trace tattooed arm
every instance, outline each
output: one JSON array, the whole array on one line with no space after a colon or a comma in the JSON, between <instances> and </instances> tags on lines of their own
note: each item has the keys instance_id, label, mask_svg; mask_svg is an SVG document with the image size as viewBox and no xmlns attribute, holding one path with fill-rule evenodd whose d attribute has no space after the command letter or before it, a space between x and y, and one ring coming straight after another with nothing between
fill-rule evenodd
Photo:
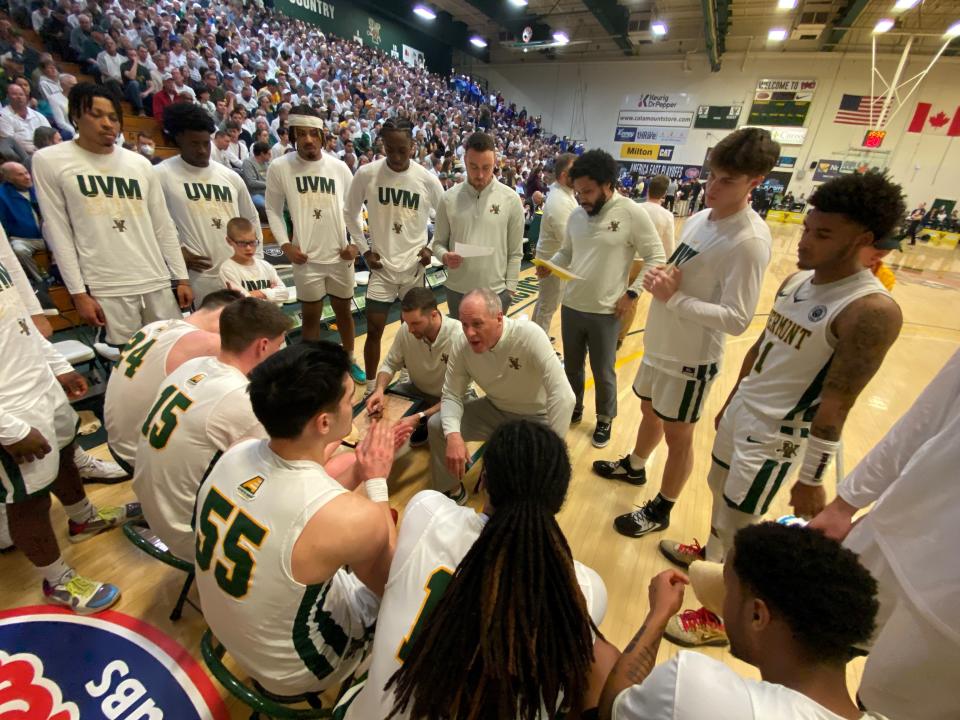
<instances>
[{"instance_id":1,"label":"tattooed arm","mask_svg":"<svg viewBox=\"0 0 960 720\"><path fill-rule=\"evenodd\" d=\"M684 574L674 570L667 570L651 579L649 590L650 609L643 623L614 666L604 685L599 704L599 715L602 720L611 720L615 700L622 691L633 686L642 684L654 668L658 651L667 622L681 607L684 594L684 586L690 581Z\"/></svg>"}]
</instances>

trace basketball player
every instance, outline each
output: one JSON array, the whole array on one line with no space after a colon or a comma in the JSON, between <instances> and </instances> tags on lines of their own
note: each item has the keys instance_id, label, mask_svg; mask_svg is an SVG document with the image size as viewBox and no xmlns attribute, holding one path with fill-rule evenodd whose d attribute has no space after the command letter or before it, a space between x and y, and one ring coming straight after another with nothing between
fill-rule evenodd
<instances>
[{"instance_id":1,"label":"basketball player","mask_svg":"<svg viewBox=\"0 0 960 720\"><path fill-rule=\"evenodd\" d=\"M730 133L712 150L706 201L709 208L687 219L678 245L666 267L653 269L644 277L644 287L653 297L646 324L644 358L632 389L641 399L642 418L633 452L616 461L596 461L592 467L597 474L639 485L646 483L645 463L662 439L666 439L668 451L660 492L640 508L615 519L616 530L633 538L668 528L671 509L679 497L693 466L693 433L723 357L726 334L741 335L751 323L771 250L771 235L765 222L749 206L750 191L761 183L779 157L779 146L764 129L746 128Z\"/></svg>"},{"instance_id":2,"label":"basketball player","mask_svg":"<svg viewBox=\"0 0 960 720\"><path fill-rule=\"evenodd\" d=\"M370 273L366 294L367 333L364 345L364 356L368 393L376 387L376 370L380 362L381 340L389 312L395 301L402 298L410 288L425 286L425 266L429 266L432 255L428 247L427 225L431 213L437 208L444 191L439 179L417 163L411 163L413 148L412 126L407 119L386 119L379 134L386 157L360 167L354 176L344 209L348 232L361 249ZM364 202L368 211L369 243L364 235L361 215Z\"/></svg>"},{"instance_id":3,"label":"basketball player","mask_svg":"<svg viewBox=\"0 0 960 720\"><path fill-rule=\"evenodd\" d=\"M156 168L164 193L166 204L178 230L182 253L190 275L191 285L195 294L194 302L198 308L206 294L225 287L219 276L220 265L233 253L224 240L226 225L231 218L242 217L250 221L255 229L256 238L261 245L257 253L262 257L262 236L259 217L246 186L240 176L219 163L210 161L211 136L215 129L211 116L197 104L175 103L164 109L163 132L180 151L180 155L163 160Z\"/></svg>"},{"instance_id":4,"label":"basketball player","mask_svg":"<svg viewBox=\"0 0 960 720\"><path fill-rule=\"evenodd\" d=\"M659 175L652 178L649 182L647 200L640 204L648 214L655 227L664 249L664 253L667 258L672 256L675 244L675 226L673 213L662 206L669 180L665 175ZM617 349L619 349L632 328L636 315L637 307L634 303L621 318L620 329L617 342ZM643 262L634 259L627 282L632 286L643 266Z\"/></svg>"},{"instance_id":5,"label":"basketball player","mask_svg":"<svg viewBox=\"0 0 960 720\"><path fill-rule=\"evenodd\" d=\"M225 307L220 315L220 351L216 357L198 357L184 363L166 378L146 419L139 431L133 486L150 526L175 556L192 561L194 553L193 513L198 490L204 475L221 454L243 439L267 437L265 432L253 413L247 391L249 373L261 362L280 349L291 323L289 317L273 304L246 297Z\"/></svg>"},{"instance_id":6,"label":"basketball player","mask_svg":"<svg viewBox=\"0 0 960 720\"><path fill-rule=\"evenodd\" d=\"M348 243L343 209L352 181L352 173L342 161L322 151L324 140L324 123L313 108L302 104L288 118L296 151L271 162L267 174L265 199L268 221L276 241L293 265L294 279L303 314L302 338L306 341L319 339L324 300L329 295L342 345L351 358L351 375L357 384L366 382L366 376L354 360L354 323L351 307L355 285L354 261L360 251L357 238ZM289 235L283 213L285 206L292 220L293 236Z\"/></svg>"},{"instance_id":7,"label":"basketball player","mask_svg":"<svg viewBox=\"0 0 960 720\"><path fill-rule=\"evenodd\" d=\"M475 132L467 139L464 159L468 182L457 184L444 193L437 212L433 251L448 268L446 286L448 315L459 320L459 306L465 294L475 289L490 289L499 296L504 314L508 309L518 281L521 260L524 228L524 212L520 198L515 191L497 180L493 172L498 160L493 137L483 132ZM468 245L471 255L462 255L456 251L459 244Z\"/></svg>"},{"instance_id":8,"label":"basketball player","mask_svg":"<svg viewBox=\"0 0 960 720\"><path fill-rule=\"evenodd\" d=\"M542 260L550 260L560 249L565 235L568 218L578 205L569 171L577 156L571 153L561 153L554 162L554 171L555 179L549 188L544 208L536 251L536 257ZM550 273L542 277L538 271L539 291L537 300L531 319L550 336L550 327L562 296L564 281Z\"/></svg>"},{"instance_id":9,"label":"basketball player","mask_svg":"<svg viewBox=\"0 0 960 720\"><path fill-rule=\"evenodd\" d=\"M790 502L796 516L812 517L825 506L824 478L838 450L844 424L859 394L875 374L900 331L903 317L897 304L861 259L865 247L887 248L898 243L892 236L905 209L900 187L878 172L848 174L824 183L811 194L798 251L799 272L786 279L778 291L764 331L746 355L736 384L719 415L708 482L713 496L710 539L704 551L697 545L665 540L658 547L667 558L684 567L699 558L721 563L738 530L761 519L783 484L799 469ZM667 635L687 646L722 640L717 618L706 616L673 621Z\"/></svg>"},{"instance_id":10,"label":"basketball player","mask_svg":"<svg viewBox=\"0 0 960 720\"><path fill-rule=\"evenodd\" d=\"M98 612L114 604L121 593L116 586L80 576L63 560L49 515L51 492L61 501L68 516L68 537L72 543L81 542L141 514L136 502L122 507L95 508L86 496L74 462L74 438L79 421L67 397L80 398L88 391L86 382L32 324L31 315L42 312L4 232L0 228L0 335L3 351L0 356L0 503L4 503L11 540L43 575L42 594L47 603L62 605L82 614ZM27 299L29 313L22 299Z\"/></svg>"},{"instance_id":11,"label":"basketball player","mask_svg":"<svg viewBox=\"0 0 960 720\"><path fill-rule=\"evenodd\" d=\"M222 290L207 294L198 311L181 320L156 321L145 326L128 339L108 381L104 401L104 416L108 439L108 447L114 459L123 469L132 474L140 430L164 379L185 361L196 357L216 355L220 350L219 320L223 307L243 297L238 291Z\"/></svg>"},{"instance_id":12,"label":"basketball player","mask_svg":"<svg viewBox=\"0 0 960 720\"><path fill-rule=\"evenodd\" d=\"M466 294L462 304L462 323L465 340L457 343L450 358L442 392L441 411L428 420L432 475L434 486L462 505L469 497L462 481L469 455L464 441L487 439L499 425L514 419L527 419L547 425L562 437L568 427L575 399L560 362L547 337L540 327L524 318L516 319L504 317L499 296L491 289L478 289ZM484 397L465 400L465 394L472 380L484 393Z\"/></svg>"},{"instance_id":13,"label":"basketball player","mask_svg":"<svg viewBox=\"0 0 960 720\"><path fill-rule=\"evenodd\" d=\"M42 149L33 156L33 170L42 217L44 238L56 256L58 267L80 317L88 325L105 328L107 342L119 347L145 323L181 317L180 308L189 308L194 298L175 229L164 201L163 192L148 159L115 144L122 127L122 111L119 100L104 87L83 82L71 88L69 100L69 117L79 131L75 139ZM176 296L171 291L171 277L176 283Z\"/></svg>"},{"instance_id":14,"label":"basketball player","mask_svg":"<svg viewBox=\"0 0 960 720\"><path fill-rule=\"evenodd\" d=\"M436 298L432 290L422 287L415 287L406 292L401 303L402 324L394 338L392 346L378 373L375 388L366 401L367 412L374 416L382 413L385 393L395 374L404 369L409 373L409 382L397 385L396 390L405 394L420 397L427 405L426 410L402 419L398 422L411 425L410 446L415 447L425 444L428 438L427 421L440 411L440 398L449 361L457 344L464 342L461 321L443 315L438 311Z\"/></svg>"},{"instance_id":15,"label":"basketball player","mask_svg":"<svg viewBox=\"0 0 960 720\"><path fill-rule=\"evenodd\" d=\"M602 693L599 718L607 720L769 720L784 718L811 720L884 720L880 715L860 713L846 686L846 666L851 656L851 647L867 640L874 628L877 584L853 553L818 532L771 523L763 523L740 530L723 571L723 611L728 620L732 655L757 668L763 681L744 678L720 661L698 652L681 651L665 663L654 665L667 621L682 605L687 576L673 569L654 576L649 588L650 612L610 673Z\"/></svg>"},{"instance_id":16,"label":"basketball player","mask_svg":"<svg viewBox=\"0 0 960 720\"><path fill-rule=\"evenodd\" d=\"M628 286L628 274L633 258L639 255L648 271L665 260L663 248L648 214L636 203L615 191L619 167L613 156L599 149L582 153L569 170L580 206L569 217L561 248L551 259L552 263L583 279L568 281L563 295L561 317L565 372L576 399L571 421L574 425L582 420L586 357L588 353L596 385L596 424L592 439L593 447L602 448L608 444L617 410L616 346L621 317L637 302L642 286L639 276ZM538 266L536 275L544 277L551 272L546 266Z\"/></svg>"},{"instance_id":17,"label":"basketball player","mask_svg":"<svg viewBox=\"0 0 960 720\"><path fill-rule=\"evenodd\" d=\"M407 504L380 612L367 679L358 696L355 689L336 708L339 715L348 704L346 718L471 717L521 718L544 705L544 717L557 717L561 708L576 712L596 707L602 685L618 654L596 631L606 611L606 588L598 573L574 560L555 516L564 502L571 474L565 443L544 425L520 420L500 425L487 443L483 463L484 484L490 499L481 515L434 491L421 491ZM509 679L504 679L508 658L515 658ZM563 628L555 633L537 633L537 628ZM395 701L400 711L391 716Z\"/></svg>"},{"instance_id":18,"label":"basketball player","mask_svg":"<svg viewBox=\"0 0 960 720\"><path fill-rule=\"evenodd\" d=\"M265 361L252 371L249 392L254 414L268 432L270 440L250 440L235 445L220 458L199 489L195 514L197 586L209 626L238 664L268 691L285 696L334 688L351 675L369 653L379 602L386 581L396 536L388 502L387 481L394 457L393 429L376 421L357 448L355 482L342 485L323 468L328 445L338 443L352 430L352 386L349 356L341 348L326 341L289 346Z\"/></svg>"}]
</instances>

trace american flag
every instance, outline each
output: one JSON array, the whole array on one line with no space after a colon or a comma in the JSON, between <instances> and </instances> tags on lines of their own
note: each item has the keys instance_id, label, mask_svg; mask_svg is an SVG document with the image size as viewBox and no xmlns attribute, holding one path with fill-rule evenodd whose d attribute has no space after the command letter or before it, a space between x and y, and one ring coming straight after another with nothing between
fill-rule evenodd
<instances>
[{"instance_id":1,"label":"american flag","mask_svg":"<svg viewBox=\"0 0 960 720\"><path fill-rule=\"evenodd\" d=\"M844 94L834 120L835 123L866 126L871 125L871 111L872 109L873 127L882 125L880 117L884 101L883 97L863 96ZM888 108L888 115L892 108Z\"/></svg>"}]
</instances>

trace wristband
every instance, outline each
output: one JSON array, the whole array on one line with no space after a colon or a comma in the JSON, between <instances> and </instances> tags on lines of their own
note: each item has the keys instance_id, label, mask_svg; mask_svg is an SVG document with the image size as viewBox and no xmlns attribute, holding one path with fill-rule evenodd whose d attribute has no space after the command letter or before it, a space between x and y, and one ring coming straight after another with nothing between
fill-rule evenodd
<instances>
[{"instance_id":1,"label":"wristband","mask_svg":"<svg viewBox=\"0 0 960 720\"><path fill-rule=\"evenodd\" d=\"M808 442L799 474L798 481L803 484L813 486L822 485L826 470L840 449L840 442L827 440L811 435Z\"/></svg>"},{"instance_id":2,"label":"wristband","mask_svg":"<svg viewBox=\"0 0 960 720\"><path fill-rule=\"evenodd\" d=\"M388 502L389 496L387 482L385 478L371 478L363 483L365 493L370 500L374 502Z\"/></svg>"}]
</instances>

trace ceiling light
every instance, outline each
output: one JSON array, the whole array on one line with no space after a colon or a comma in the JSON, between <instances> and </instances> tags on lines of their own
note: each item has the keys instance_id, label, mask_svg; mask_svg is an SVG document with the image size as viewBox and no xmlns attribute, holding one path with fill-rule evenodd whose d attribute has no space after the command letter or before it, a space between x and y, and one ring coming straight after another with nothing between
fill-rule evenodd
<instances>
[{"instance_id":1,"label":"ceiling light","mask_svg":"<svg viewBox=\"0 0 960 720\"><path fill-rule=\"evenodd\" d=\"M894 7L894 10L901 11L909 10L918 4L919 0L897 0Z\"/></svg>"},{"instance_id":2,"label":"ceiling light","mask_svg":"<svg viewBox=\"0 0 960 720\"><path fill-rule=\"evenodd\" d=\"M955 38L960 36L960 21L956 21L945 31L944 35L949 38Z\"/></svg>"},{"instance_id":3,"label":"ceiling light","mask_svg":"<svg viewBox=\"0 0 960 720\"><path fill-rule=\"evenodd\" d=\"M470 37L470 43L474 46L478 48L486 48L488 44L486 40L479 36L475 35Z\"/></svg>"},{"instance_id":4,"label":"ceiling light","mask_svg":"<svg viewBox=\"0 0 960 720\"><path fill-rule=\"evenodd\" d=\"M436 14L428 5L419 4L414 7L413 12L420 17L426 20L436 20Z\"/></svg>"},{"instance_id":5,"label":"ceiling light","mask_svg":"<svg viewBox=\"0 0 960 720\"><path fill-rule=\"evenodd\" d=\"M787 30L782 28L775 28L768 31L768 41L779 42L786 40L787 36Z\"/></svg>"},{"instance_id":6,"label":"ceiling light","mask_svg":"<svg viewBox=\"0 0 960 720\"><path fill-rule=\"evenodd\" d=\"M511 0L511 4L518 7L522 7L527 6L528 2L528 0Z\"/></svg>"},{"instance_id":7,"label":"ceiling light","mask_svg":"<svg viewBox=\"0 0 960 720\"><path fill-rule=\"evenodd\" d=\"M796 8L797 4L797 0L778 0L778 9L783 10L792 10Z\"/></svg>"},{"instance_id":8,"label":"ceiling light","mask_svg":"<svg viewBox=\"0 0 960 720\"><path fill-rule=\"evenodd\" d=\"M887 18L883 18L878 21L873 29L873 33L878 34L885 33L892 29L894 25L894 20Z\"/></svg>"},{"instance_id":9,"label":"ceiling light","mask_svg":"<svg viewBox=\"0 0 960 720\"><path fill-rule=\"evenodd\" d=\"M651 23L650 28L652 35L657 36L664 36L667 34L668 30L667 24L663 20L659 20Z\"/></svg>"},{"instance_id":10,"label":"ceiling light","mask_svg":"<svg viewBox=\"0 0 960 720\"><path fill-rule=\"evenodd\" d=\"M567 33L563 31L554 31L552 35L554 41L559 44L565 44L569 43L569 37Z\"/></svg>"}]
</instances>

